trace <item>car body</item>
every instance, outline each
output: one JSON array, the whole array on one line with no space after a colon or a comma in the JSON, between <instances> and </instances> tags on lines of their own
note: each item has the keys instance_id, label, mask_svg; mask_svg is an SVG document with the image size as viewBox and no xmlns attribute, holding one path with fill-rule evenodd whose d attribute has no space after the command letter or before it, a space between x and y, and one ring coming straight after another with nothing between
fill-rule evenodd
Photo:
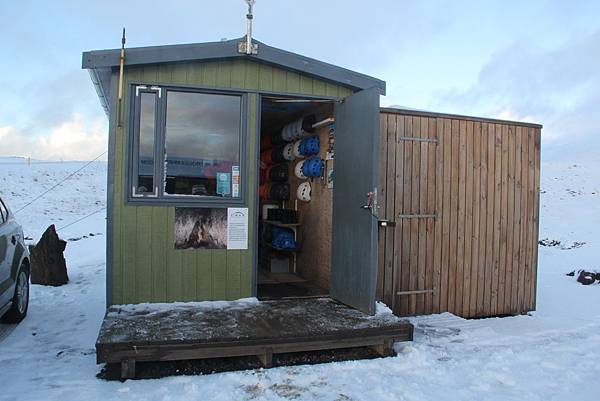
<instances>
[{"instance_id":1,"label":"car body","mask_svg":"<svg viewBox=\"0 0 600 401\"><path fill-rule=\"evenodd\" d=\"M16 323L22 320L26 316L29 302L29 283L30 265L28 249L24 242L23 230L16 220L6 201L0 195L0 316L6 322Z\"/></svg>"}]
</instances>

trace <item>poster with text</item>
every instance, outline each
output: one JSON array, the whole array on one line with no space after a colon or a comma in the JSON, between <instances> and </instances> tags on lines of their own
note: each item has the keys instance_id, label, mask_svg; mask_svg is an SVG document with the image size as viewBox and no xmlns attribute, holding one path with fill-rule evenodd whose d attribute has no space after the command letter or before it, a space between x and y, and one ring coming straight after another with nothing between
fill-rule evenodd
<instances>
[{"instance_id":1,"label":"poster with text","mask_svg":"<svg viewBox=\"0 0 600 401\"><path fill-rule=\"evenodd\" d=\"M248 249L248 208L228 208L227 242L227 249Z\"/></svg>"},{"instance_id":2,"label":"poster with text","mask_svg":"<svg viewBox=\"0 0 600 401\"><path fill-rule=\"evenodd\" d=\"M180 250L189 249L248 249L248 208L175 208L175 248Z\"/></svg>"}]
</instances>

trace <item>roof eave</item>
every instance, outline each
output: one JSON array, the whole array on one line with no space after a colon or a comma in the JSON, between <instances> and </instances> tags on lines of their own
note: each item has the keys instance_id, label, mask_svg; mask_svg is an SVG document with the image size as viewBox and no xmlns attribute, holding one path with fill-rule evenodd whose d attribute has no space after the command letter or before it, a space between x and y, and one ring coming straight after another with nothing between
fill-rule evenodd
<instances>
[{"instance_id":1,"label":"roof eave","mask_svg":"<svg viewBox=\"0 0 600 401\"><path fill-rule=\"evenodd\" d=\"M163 46L142 47L126 49L125 66L181 62L201 60L216 60L221 59L244 58L279 66L318 78L359 90L375 87L385 96L386 86L385 82L376 78L304 56L266 45L258 41L259 48L258 55L247 55L238 52L238 44L242 38L227 41ZM119 66L120 49L115 49L84 52L82 56L82 68L93 70L110 69Z\"/></svg>"}]
</instances>

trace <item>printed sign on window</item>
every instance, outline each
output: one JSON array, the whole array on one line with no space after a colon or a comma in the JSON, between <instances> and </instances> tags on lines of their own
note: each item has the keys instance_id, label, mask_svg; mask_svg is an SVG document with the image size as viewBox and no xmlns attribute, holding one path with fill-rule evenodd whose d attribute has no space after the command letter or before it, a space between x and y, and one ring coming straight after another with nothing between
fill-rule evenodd
<instances>
[{"instance_id":1,"label":"printed sign on window","mask_svg":"<svg viewBox=\"0 0 600 401\"><path fill-rule=\"evenodd\" d=\"M229 196L231 193L231 174L224 172L217 172L216 175L217 186L216 191L218 195L225 196Z\"/></svg>"},{"instance_id":2,"label":"printed sign on window","mask_svg":"<svg viewBox=\"0 0 600 401\"><path fill-rule=\"evenodd\" d=\"M232 184L232 196L235 197L239 197L240 179L240 170L239 166L232 166L231 180Z\"/></svg>"}]
</instances>

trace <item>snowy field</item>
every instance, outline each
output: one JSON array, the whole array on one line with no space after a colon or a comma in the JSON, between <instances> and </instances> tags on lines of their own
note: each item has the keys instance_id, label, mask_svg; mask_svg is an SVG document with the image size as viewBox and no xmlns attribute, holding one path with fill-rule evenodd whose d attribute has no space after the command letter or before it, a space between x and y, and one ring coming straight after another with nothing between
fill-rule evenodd
<instances>
[{"instance_id":1,"label":"snowy field","mask_svg":"<svg viewBox=\"0 0 600 401\"><path fill-rule=\"evenodd\" d=\"M104 311L105 253L105 220L102 212L60 231L64 239L82 239L69 241L66 251L70 280L68 285L57 288L32 286L29 316L17 327L3 327L6 337L0 340L0 400L229 400L600 400L597 383L600 369L600 285L585 287L564 274L575 269L600 270L600 162L579 165L542 164L542 184L540 238L561 241L562 247L540 247L538 294L538 310L529 316L466 321L449 314L414 318L415 342L397 345L398 357L226 373L201 376L182 376L153 380L108 382L95 378L101 367L95 364L94 343ZM37 240L48 224L55 223L59 228L105 206L106 164L99 162L89 166L64 184L18 214L27 236ZM15 211L84 163L73 162L28 164L19 159L0 158L0 189ZM574 242L585 242L582 246L572 248Z\"/></svg>"}]
</instances>

